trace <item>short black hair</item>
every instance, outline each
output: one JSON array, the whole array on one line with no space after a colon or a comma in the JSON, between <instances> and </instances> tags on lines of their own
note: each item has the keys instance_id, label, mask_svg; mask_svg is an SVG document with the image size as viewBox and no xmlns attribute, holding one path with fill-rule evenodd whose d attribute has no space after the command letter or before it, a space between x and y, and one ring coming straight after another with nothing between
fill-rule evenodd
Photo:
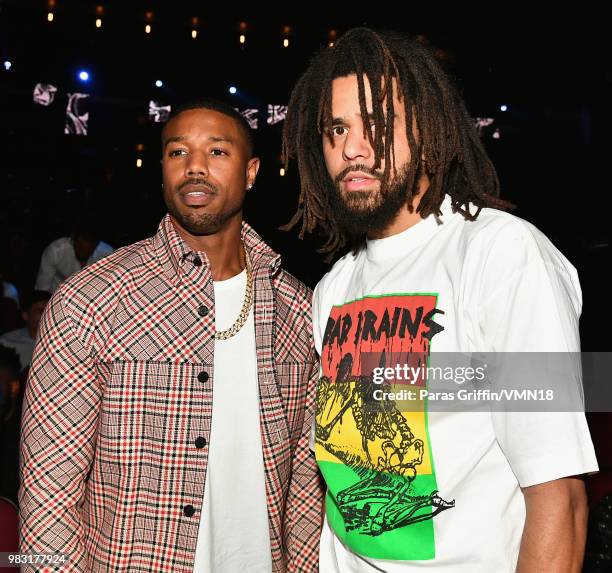
<instances>
[{"instance_id":1,"label":"short black hair","mask_svg":"<svg viewBox=\"0 0 612 573\"><path fill-rule=\"evenodd\" d=\"M71 235L73 239L81 239L88 242L96 244L100 241L101 231L100 215L92 205L84 204L77 211L72 214L71 221Z\"/></svg>"},{"instance_id":2,"label":"short black hair","mask_svg":"<svg viewBox=\"0 0 612 573\"><path fill-rule=\"evenodd\" d=\"M245 140L248 158L254 157L254 141L252 129L246 119L234 108L229 104L223 101L207 97L202 97L197 99L191 100L179 105L172 109L165 126L173 119L185 111L200 109L210 110L218 112L227 116L235 121L243 135ZM163 129L162 132L162 149L164 144L163 139Z\"/></svg>"},{"instance_id":3,"label":"short black hair","mask_svg":"<svg viewBox=\"0 0 612 573\"><path fill-rule=\"evenodd\" d=\"M52 296L50 292L42 290L32 290L27 292L20 297L20 307L22 311L28 312L31 308L33 304L40 302L48 302Z\"/></svg>"}]
</instances>

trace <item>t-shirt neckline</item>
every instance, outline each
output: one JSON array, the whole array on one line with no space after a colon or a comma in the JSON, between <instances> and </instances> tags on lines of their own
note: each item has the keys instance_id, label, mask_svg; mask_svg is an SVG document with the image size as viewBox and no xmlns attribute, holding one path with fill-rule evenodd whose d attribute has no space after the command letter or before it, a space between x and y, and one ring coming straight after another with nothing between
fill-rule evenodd
<instances>
[{"instance_id":1,"label":"t-shirt neckline","mask_svg":"<svg viewBox=\"0 0 612 573\"><path fill-rule=\"evenodd\" d=\"M407 253L413 250L421 245L435 234L449 218L452 213L450 196L446 194L440 208L443 215L437 218L433 214L429 216L403 231L393 235L379 239L366 239L366 255L369 261L379 261L394 258Z\"/></svg>"}]
</instances>

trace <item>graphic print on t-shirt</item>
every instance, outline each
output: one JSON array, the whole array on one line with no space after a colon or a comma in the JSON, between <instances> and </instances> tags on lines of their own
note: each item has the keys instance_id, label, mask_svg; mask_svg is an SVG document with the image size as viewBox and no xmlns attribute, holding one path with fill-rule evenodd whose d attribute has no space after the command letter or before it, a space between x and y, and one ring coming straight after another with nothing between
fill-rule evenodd
<instances>
[{"instance_id":1,"label":"graphic print on t-shirt","mask_svg":"<svg viewBox=\"0 0 612 573\"><path fill-rule=\"evenodd\" d=\"M435 543L432 517L454 506L454 501L447 501L438 494L434 463L428 434L426 403L421 402L403 412L393 399L373 400L374 389L389 390L392 386L373 382L373 367L392 367L396 364L408 364L415 367L427 365L432 338L444 329L435 319L444 312L436 308L437 294L419 294L370 296L333 307L327 322L321 352L322 371L318 387L315 435L315 455L328 487L326 503L328 521L337 536L354 552L370 558L402 560L421 560L435 558ZM426 379L412 380L411 387L426 386Z\"/></svg>"}]
</instances>

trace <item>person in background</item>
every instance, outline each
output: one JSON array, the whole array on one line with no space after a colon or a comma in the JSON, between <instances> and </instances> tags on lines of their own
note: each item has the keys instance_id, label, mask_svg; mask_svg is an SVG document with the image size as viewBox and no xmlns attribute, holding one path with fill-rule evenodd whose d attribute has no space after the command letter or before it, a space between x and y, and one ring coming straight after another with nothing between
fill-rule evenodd
<instances>
[{"instance_id":1,"label":"person in background","mask_svg":"<svg viewBox=\"0 0 612 573\"><path fill-rule=\"evenodd\" d=\"M71 236L58 238L49 244L43 251L35 285L35 290L47 291L53 293L64 280L78 271L112 253L114 249L106 243L100 240L96 224L90 220L83 218L74 225Z\"/></svg>"},{"instance_id":2,"label":"person in background","mask_svg":"<svg viewBox=\"0 0 612 573\"><path fill-rule=\"evenodd\" d=\"M0 336L0 344L15 350L18 354L22 369L26 368L30 365L34 348L37 333L41 317L48 302L51 297L51 292L35 290L22 297L21 312L21 316L25 324L24 327L8 332Z\"/></svg>"}]
</instances>

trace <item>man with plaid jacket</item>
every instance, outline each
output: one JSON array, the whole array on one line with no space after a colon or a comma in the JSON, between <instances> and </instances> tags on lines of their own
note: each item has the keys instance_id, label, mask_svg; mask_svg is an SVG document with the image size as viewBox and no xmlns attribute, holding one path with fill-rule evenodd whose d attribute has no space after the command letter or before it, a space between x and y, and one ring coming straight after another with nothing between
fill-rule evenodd
<instances>
[{"instance_id":1,"label":"man with plaid jacket","mask_svg":"<svg viewBox=\"0 0 612 573\"><path fill-rule=\"evenodd\" d=\"M64 571L281 572L316 572L323 496L317 468L308 446L318 368L313 352L309 289L280 268L280 259L242 219L242 204L257 175L259 160L253 156L250 128L242 116L220 101L202 100L179 108L167 123L162 133L164 197L168 210L155 236L124 248L75 275L59 287L45 313L26 391L22 438L21 491L21 552L64 556Z\"/></svg>"}]
</instances>

